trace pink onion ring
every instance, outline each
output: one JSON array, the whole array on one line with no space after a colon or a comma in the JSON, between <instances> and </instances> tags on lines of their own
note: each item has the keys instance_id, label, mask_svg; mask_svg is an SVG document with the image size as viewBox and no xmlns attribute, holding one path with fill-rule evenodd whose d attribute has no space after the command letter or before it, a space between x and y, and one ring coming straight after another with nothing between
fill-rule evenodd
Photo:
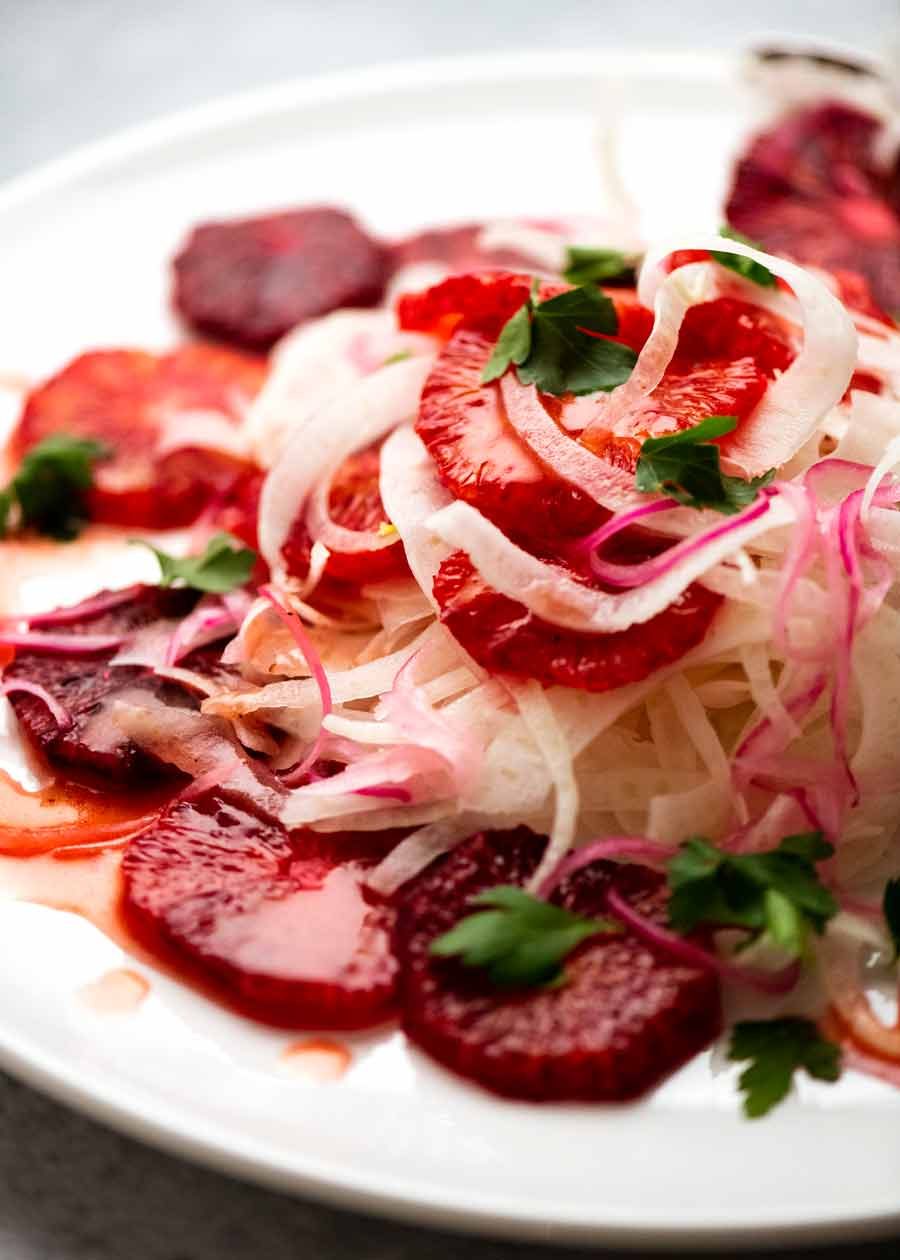
<instances>
[{"instance_id":1,"label":"pink onion ring","mask_svg":"<svg viewBox=\"0 0 900 1260\"><path fill-rule=\"evenodd\" d=\"M318 687L322 708L322 719L333 711L333 700L328 678L320 657L299 616L283 604L270 586L266 585L259 588L259 594L270 603L275 613L290 632L302 654ZM319 757L326 734L321 723L318 733L306 756L280 778L284 786L294 786L301 781Z\"/></svg>"},{"instance_id":2,"label":"pink onion ring","mask_svg":"<svg viewBox=\"0 0 900 1260\"><path fill-rule=\"evenodd\" d=\"M30 628L39 628L67 624L107 612L118 607L134 598L142 589L138 583L122 590L103 592L77 604L22 618Z\"/></svg>"},{"instance_id":3,"label":"pink onion ring","mask_svg":"<svg viewBox=\"0 0 900 1260\"><path fill-rule=\"evenodd\" d=\"M613 888L606 890L605 899L609 911L618 918L636 935L653 947L689 965L715 971L723 979L773 995L786 993L796 985L801 969L799 961L793 962L775 973L740 966L721 959L688 940L670 931L639 913Z\"/></svg>"},{"instance_id":4,"label":"pink onion ring","mask_svg":"<svg viewBox=\"0 0 900 1260\"><path fill-rule=\"evenodd\" d=\"M641 837L625 836L610 836L595 840L571 852L561 860L540 886L539 895L545 899L570 875L595 861L606 860L627 859L651 866L657 866L674 856L677 851L676 846L655 843Z\"/></svg>"},{"instance_id":5,"label":"pink onion ring","mask_svg":"<svg viewBox=\"0 0 900 1260\"><path fill-rule=\"evenodd\" d=\"M52 694L39 684L23 679L3 679L0 689L5 696L18 692L32 695L44 703L54 720L60 732L69 730L74 725L74 720L69 712Z\"/></svg>"},{"instance_id":6,"label":"pink onion ring","mask_svg":"<svg viewBox=\"0 0 900 1260\"><path fill-rule=\"evenodd\" d=\"M124 635L72 635L0 629L0 644L7 646L33 651L43 655L60 656L88 656L118 649L124 642Z\"/></svg>"}]
</instances>

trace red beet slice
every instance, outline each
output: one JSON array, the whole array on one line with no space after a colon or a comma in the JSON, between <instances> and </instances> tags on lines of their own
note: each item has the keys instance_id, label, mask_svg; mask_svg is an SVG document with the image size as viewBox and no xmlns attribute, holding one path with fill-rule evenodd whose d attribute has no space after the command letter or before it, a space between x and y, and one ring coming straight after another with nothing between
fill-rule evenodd
<instances>
[{"instance_id":1,"label":"red beet slice","mask_svg":"<svg viewBox=\"0 0 900 1260\"><path fill-rule=\"evenodd\" d=\"M895 172L885 167L876 153L882 125L877 118L845 103L828 101L794 110L755 137L737 165L727 205L728 222L772 251L833 271L859 272L865 279L879 308L892 314L900 309L900 221ZM847 300L854 301L852 286L846 293Z\"/></svg>"},{"instance_id":2,"label":"red beet slice","mask_svg":"<svg viewBox=\"0 0 900 1260\"><path fill-rule=\"evenodd\" d=\"M390 251L367 234L350 214L332 207L314 207L258 217L197 225L174 261L174 302L183 319L202 332L246 348L266 350L290 329L307 320L343 307L368 307L380 301L390 269Z\"/></svg>"},{"instance_id":3,"label":"red beet slice","mask_svg":"<svg viewBox=\"0 0 900 1260\"><path fill-rule=\"evenodd\" d=\"M378 447L369 447L348 457L334 475L329 496L329 506L334 522L352 530L371 532L387 521L379 486L380 456ZM326 565L325 574L339 582L368 583L402 576L409 573L403 546L398 543L381 549L347 554L332 552ZM306 524L305 509L294 523L282 550L288 573L301 579L306 577L309 569L312 540Z\"/></svg>"},{"instance_id":4,"label":"red beet slice","mask_svg":"<svg viewBox=\"0 0 900 1260\"><path fill-rule=\"evenodd\" d=\"M173 528L191 524L217 500L228 493L234 482L247 474L248 464L225 453L188 446L194 416L211 416L236 427L262 383L266 370L264 360L199 343L159 356L135 350L104 350L81 355L29 395L9 449L16 459L41 440L56 433L100 440L112 449L112 457L96 464L93 488L87 499L91 520L134 527ZM185 432L185 447L160 455L160 440Z\"/></svg>"},{"instance_id":5,"label":"red beet slice","mask_svg":"<svg viewBox=\"0 0 900 1260\"><path fill-rule=\"evenodd\" d=\"M362 888L366 871L385 851L385 838L288 832L280 824L255 812L251 807L214 792L174 804L152 827L130 840L123 861L125 912L150 946L173 952L198 974L215 982L221 994L252 1017L287 1027L331 1029L365 1028L381 1022L392 1012L396 967L390 945L393 910Z\"/></svg>"},{"instance_id":6,"label":"red beet slice","mask_svg":"<svg viewBox=\"0 0 900 1260\"><path fill-rule=\"evenodd\" d=\"M721 597L699 585L692 585L677 601L646 623L608 635L589 635L557 627L531 614L525 606L493 590L483 581L464 552L455 552L443 562L434 582L434 596L440 606L442 622L471 656L489 672L536 679L545 685L557 685L600 693L642 680L659 669L674 662L702 641L721 602Z\"/></svg>"},{"instance_id":7,"label":"red beet slice","mask_svg":"<svg viewBox=\"0 0 900 1260\"><path fill-rule=\"evenodd\" d=\"M139 787L149 779L179 777L179 773L124 737L105 713L118 696L140 701L141 694L174 707L197 709L196 695L177 683L157 678L149 668L137 666L111 666L112 650L87 657L48 655L21 649L3 673L7 682L19 678L41 685L68 711L74 724L63 731L40 698L15 690L8 696L22 730L34 746L69 779L94 784L116 784ZM67 635L126 634L161 618L186 616L196 602L196 592L140 586L131 600L99 615L92 615L59 627ZM213 646L193 652L182 663L184 667L208 675L225 668L218 663L219 648Z\"/></svg>"},{"instance_id":8,"label":"red beet slice","mask_svg":"<svg viewBox=\"0 0 900 1260\"><path fill-rule=\"evenodd\" d=\"M714 973L684 965L658 953L628 933L588 940L566 961L566 983L560 988L506 992L495 990L477 971L429 955L430 943L467 913L471 896L492 885L524 882L535 869L546 842L524 828L472 837L408 885L399 898L395 943L401 970L400 992L403 1027L413 1041L444 1066L500 1095L535 1101L622 1101L640 1096L717 1037L721 1024L718 988ZM612 886L644 915L664 921L667 892L661 877L643 868L598 862L580 870L561 887L554 900L579 914L604 914L604 891Z\"/></svg>"}]
</instances>

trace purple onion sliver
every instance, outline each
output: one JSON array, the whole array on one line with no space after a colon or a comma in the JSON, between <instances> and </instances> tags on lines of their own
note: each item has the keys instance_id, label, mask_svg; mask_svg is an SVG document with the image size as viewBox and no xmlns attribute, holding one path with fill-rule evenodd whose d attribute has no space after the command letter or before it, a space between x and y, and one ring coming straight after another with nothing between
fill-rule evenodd
<instances>
[{"instance_id":1,"label":"purple onion sliver","mask_svg":"<svg viewBox=\"0 0 900 1260\"><path fill-rule=\"evenodd\" d=\"M4 679L0 685L0 690L7 696L13 693L23 693L31 695L40 700L47 708L54 720L60 732L69 730L74 725L74 720L69 712L52 694L39 684L23 679Z\"/></svg>"},{"instance_id":2,"label":"purple onion sliver","mask_svg":"<svg viewBox=\"0 0 900 1260\"><path fill-rule=\"evenodd\" d=\"M98 615L116 608L136 597L142 588L137 584L121 590L104 592L73 605L47 612L20 618L32 628L67 624Z\"/></svg>"},{"instance_id":3,"label":"purple onion sliver","mask_svg":"<svg viewBox=\"0 0 900 1260\"><path fill-rule=\"evenodd\" d=\"M7 646L29 650L45 655L60 656L88 656L118 649L124 643L124 637L120 635L75 635L48 633L36 631L15 631L0 628L0 644Z\"/></svg>"},{"instance_id":4,"label":"purple onion sliver","mask_svg":"<svg viewBox=\"0 0 900 1260\"><path fill-rule=\"evenodd\" d=\"M769 972L737 965L721 959L701 947L670 931L639 913L614 889L608 889L605 898L607 908L637 936L653 947L688 965L714 971L723 979L773 995L789 992L796 984L801 970L799 962L794 962L776 972Z\"/></svg>"},{"instance_id":5,"label":"purple onion sliver","mask_svg":"<svg viewBox=\"0 0 900 1260\"><path fill-rule=\"evenodd\" d=\"M624 529L648 516L673 510L680 505L673 501L662 499L649 502L614 516L602 526L578 541L576 545L579 550L591 551L597 549Z\"/></svg>"},{"instance_id":6,"label":"purple onion sliver","mask_svg":"<svg viewBox=\"0 0 900 1260\"><path fill-rule=\"evenodd\" d=\"M669 572L687 557L694 554L710 544L757 519L769 510L769 496L762 496L745 511L728 519L697 537L684 540L660 555L633 565L625 565L604 561L594 555L591 556L591 569L596 577L612 586L630 588L655 579Z\"/></svg>"},{"instance_id":7,"label":"purple onion sliver","mask_svg":"<svg viewBox=\"0 0 900 1260\"><path fill-rule=\"evenodd\" d=\"M546 899L570 875L595 861L625 859L656 867L672 857L677 850L675 846L654 843L641 837L625 836L608 836L591 842L565 856L543 882L539 890L539 896Z\"/></svg>"},{"instance_id":8,"label":"purple onion sliver","mask_svg":"<svg viewBox=\"0 0 900 1260\"><path fill-rule=\"evenodd\" d=\"M354 789L353 794L373 798L393 799L407 804L413 799L409 790L398 785L381 784Z\"/></svg>"},{"instance_id":9,"label":"purple onion sliver","mask_svg":"<svg viewBox=\"0 0 900 1260\"><path fill-rule=\"evenodd\" d=\"M291 634L306 662L319 690L323 719L333 710L333 700L328 678L320 657L299 616L283 604L270 585L259 587L258 594L269 602L273 610ZM303 760L282 777L282 784L294 787L319 758L326 734L324 726L320 725L316 738Z\"/></svg>"}]
</instances>

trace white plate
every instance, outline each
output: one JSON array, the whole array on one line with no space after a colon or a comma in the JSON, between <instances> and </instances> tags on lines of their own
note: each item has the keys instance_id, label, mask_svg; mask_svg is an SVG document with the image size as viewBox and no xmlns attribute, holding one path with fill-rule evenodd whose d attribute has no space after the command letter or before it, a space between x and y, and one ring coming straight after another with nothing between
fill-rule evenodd
<instances>
[{"instance_id":1,"label":"white plate","mask_svg":"<svg viewBox=\"0 0 900 1260\"><path fill-rule=\"evenodd\" d=\"M245 1023L151 971L151 996L129 1017L100 1016L78 999L77 990L123 960L120 951L83 919L9 900L0 907L0 1063L37 1086L138 1137L241 1175L350 1207L482 1232L558 1240L698 1246L853 1236L884 1230L900 1222L900 1105L889 1088L851 1074L837 1088L803 1083L799 1095L764 1122L746 1123L739 1114L732 1070L712 1070L708 1055L691 1064L646 1102L628 1108L523 1106L498 1101L451 1078L405 1046L398 1032L353 1041L354 1065L338 1083L314 1086L285 1076L277 1067L289 1037ZM216 105L94 147L13 184L0 196L0 372L44 373L87 344L165 344L176 335L166 308L166 262L185 228L199 218L307 201L338 201L357 207L377 229L392 233L440 218L595 210L604 192L591 154L595 120L621 113L620 151L627 182L643 205L648 231L715 226L728 153L750 111L730 60L599 51L589 54L495 58L420 65L332 77Z\"/></svg>"}]
</instances>

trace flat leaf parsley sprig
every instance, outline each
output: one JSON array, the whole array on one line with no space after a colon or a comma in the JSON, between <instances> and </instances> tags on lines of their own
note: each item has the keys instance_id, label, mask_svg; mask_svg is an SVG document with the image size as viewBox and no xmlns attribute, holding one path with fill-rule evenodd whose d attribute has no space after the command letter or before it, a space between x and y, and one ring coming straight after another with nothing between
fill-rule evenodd
<instances>
[{"instance_id":1,"label":"flat leaf parsley sprig","mask_svg":"<svg viewBox=\"0 0 900 1260\"><path fill-rule=\"evenodd\" d=\"M0 493L0 539L15 529L31 529L60 541L70 541L78 535L88 519L86 496L93 483L94 464L112 454L111 449L102 442L55 433L45 438L26 452L14 477Z\"/></svg>"},{"instance_id":2,"label":"flat leaf parsley sprig","mask_svg":"<svg viewBox=\"0 0 900 1260\"><path fill-rule=\"evenodd\" d=\"M610 919L585 917L534 896L516 885L501 885L484 891L471 899L472 906L486 908L465 916L451 929L432 942L430 953L441 958L457 957L467 967L484 969L489 980L497 987L556 986L564 982L563 962L576 946L591 936L621 932L621 925Z\"/></svg>"},{"instance_id":3,"label":"flat leaf parsley sprig","mask_svg":"<svg viewBox=\"0 0 900 1260\"><path fill-rule=\"evenodd\" d=\"M257 559L257 553L244 545L230 533L220 532L211 537L202 555L177 557L163 551L145 540L135 539L134 543L148 548L155 555L160 567L159 585L165 587L179 584L199 591L216 594L223 594L244 585L249 579Z\"/></svg>"},{"instance_id":4,"label":"flat leaf parsley sprig","mask_svg":"<svg viewBox=\"0 0 900 1260\"><path fill-rule=\"evenodd\" d=\"M635 483L637 490L646 493L662 493L686 506L697 508L709 508L726 515L735 514L753 502L760 490L771 483L775 475L774 469L751 480L723 474L720 465L720 452L714 440L733 431L739 422L734 415L712 415L691 428L666 436L644 440L637 463Z\"/></svg>"},{"instance_id":5,"label":"flat leaf parsley sprig","mask_svg":"<svg viewBox=\"0 0 900 1260\"><path fill-rule=\"evenodd\" d=\"M537 281L530 295L504 326L483 372L482 383L489 383L499 378L514 364L522 384L532 384L545 393L557 396L568 394L578 395L611 390L628 379L637 360L636 354L630 347L607 339L618 332L618 317L612 300L592 284L583 285L542 302L535 302Z\"/></svg>"}]
</instances>

